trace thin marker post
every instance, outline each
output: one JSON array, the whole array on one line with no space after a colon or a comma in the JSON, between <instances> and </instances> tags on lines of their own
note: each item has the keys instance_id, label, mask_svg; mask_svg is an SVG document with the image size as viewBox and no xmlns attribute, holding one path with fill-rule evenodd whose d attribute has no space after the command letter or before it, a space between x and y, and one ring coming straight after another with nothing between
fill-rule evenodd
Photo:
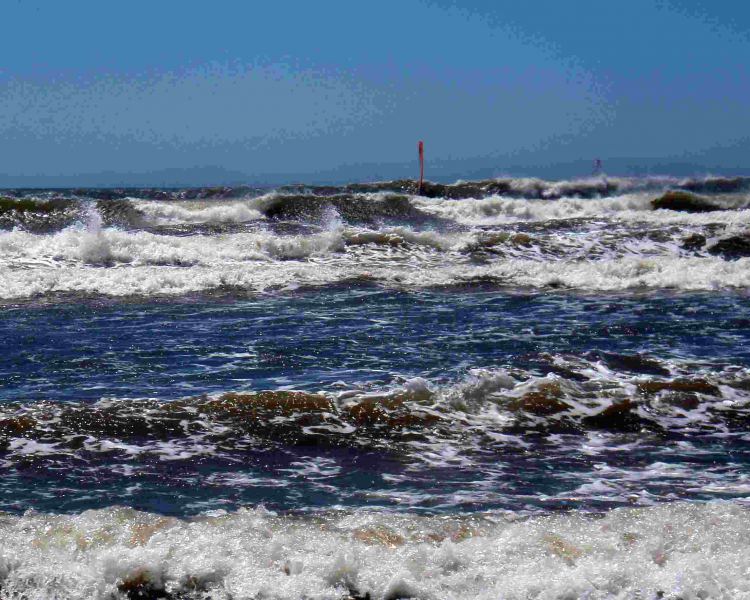
<instances>
[{"instance_id":1,"label":"thin marker post","mask_svg":"<svg viewBox=\"0 0 750 600\"><path fill-rule=\"evenodd\" d=\"M424 170L424 146L423 141L418 141L418 148L420 167L420 173L419 186L418 190L420 195L422 193Z\"/></svg>"}]
</instances>

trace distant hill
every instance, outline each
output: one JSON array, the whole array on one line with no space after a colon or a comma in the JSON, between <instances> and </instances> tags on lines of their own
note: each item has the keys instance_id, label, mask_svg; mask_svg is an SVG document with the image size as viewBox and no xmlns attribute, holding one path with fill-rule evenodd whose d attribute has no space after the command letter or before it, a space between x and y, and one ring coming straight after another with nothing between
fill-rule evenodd
<instances>
[{"instance_id":1,"label":"distant hill","mask_svg":"<svg viewBox=\"0 0 750 600\"><path fill-rule=\"evenodd\" d=\"M219 167L206 166L187 168L172 168L157 170L150 172L120 172L108 171L97 173L86 173L66 175L27 175L17 176L0 174L0 188L37 188L96 187L194 187L206 185L240 185L246 183L249 177L246 173L232 171Z\"/></svg>"}]
</instances>

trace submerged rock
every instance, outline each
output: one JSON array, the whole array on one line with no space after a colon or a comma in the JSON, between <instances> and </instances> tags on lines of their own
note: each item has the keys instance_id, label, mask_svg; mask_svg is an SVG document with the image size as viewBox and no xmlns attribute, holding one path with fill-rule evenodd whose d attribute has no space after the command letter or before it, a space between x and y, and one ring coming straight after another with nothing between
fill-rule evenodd
<instances>
[{"instance_id":1,"label":"submerged rock","mask_svg":"<svg viewBox=\"0 0 750 600\"><path fill-rule=\"evenodd\" d=\"M155 600L160 599L171 600L175 600L178 598L167 592L164 587L152 581L150 575L143 570L120 582L117 589L129 600Z\"/></svg>"},{"instance_id":2,"label":"submerged rock","mask_svg":"<svg viewBox=\"0 0 750 600\"><path fill-rule=\"evenodd\" d=\"M36 427L37 424L35 420L25 415L0 419L0 433L12 435L19 435L32 430Z\"/></svg>"},{"instance_id":3,"label":"submerged rock","mask_svg":"<svg viewBox=\"0 0 750 600\"><path fill-rule=\"evenodd\" d=\"M700 250L706 243L706 238L704 235L695 233L683 239L682 248L686 250L693 251Z\"/></svg>"},{"instance_id":4,"label":"submerged rock","mask_svg":"<svg viewBox=\"0 0 750 600\"><path fill-rule=\"evenodd\" d=\"M558 382L541 384L536 390L526 393L521 397L509 403L509 408L515 411L524 411L539 416L544 416L553 415L571 409L571 406L562 399L564 394Z\"/></svg>"},{"instance_id":5,"label":"submerged rock","mask_svg":"<svg viewBox=\"0 0 750 600\"><path fill-rule=\"evenodd\" d=\"M682 191L669 191L660 197L652 200L651 204L654 209L661 209L692 213L710 212L724 209L706 198L697 195Z\"/></svg>"},{"instance_id":6,"label":"submerged rock","mask_svg":"<svg viewBox=\"0 0 750 600\"><path fill-rule=\"evenodd\" d=\"M588 355L592 360L603 360L609 368L642 374L653 375L667 376L671 373L659 362L646 356L640 354L632 355L624 355L607 352L593 352Z\"/></svg>"},{"instance_id":7,"label":"submerged rock","mask_svg":"<svg viewBox=\"0 0 750 600\"><path fill-rule=\"evenodd\" d=\"M653 429L658 427L654 422L646 421L636 413L637 405L629 399L625 399L614 403L595 415L585 417L582 422L586 429L591 428L629 432L636 432L645 429Z\"/></svg>"},{"instance_id":8,"label":"submerged rock","mask_svg":"<svg viewBox=\"0 0 750 600\"><path fill-rule=\"evenodd\" d=\"M421 195L430 198L436 197L453 199L482 198L497 195L504 195L509 193L512 189L509 181L499 180L486 180L482 181L463 182L452 184L443 184L428 182L424 182L421 191Z\"/></svg>"},{"instance_id":9,"label":"submerged rock","mask_svg":"<svg viewBox=\"0 0 750 600\"><path fill-rule=\"evenodd\" d=\"M280 195L268 199L260 209L267 218L277 220L300 219L322 219L333 211L347 222L375 224L384 219L406 220L412 223L440 223L441 219L423 212L411 204L407 196L390 194L378 199L355 194L340 194L332 196L320 196L308 194L299 194L295 195Z\"/></svg>"},{"instance_id":10,"label":"submerged rock","mask_svg":"<svg viewBox=\"0 0 750 600\"><path fill-rule=\"evenodd\" d=\"M480 253L503 254L502 246L506 245L518 247L531 247L535 242L534 238L525 233L513 233L501 231L497 232L487 233L481 232L474 241L469 243L460 251L464 253Z\"/></svg>"},{"instance_id":11,"label":"submerged rock","mask_svg":"<svg viewBox=\"0 0 750 600\"><path fill-rule=\"evenodd\" d=\"M665 391L688 393L692 392L712 396L720 396L721 392L717 386L703 379L676 379L671 381L645 381L637 384L637 388L641 393L648 394L654 394Z\"/></svg>"},{"instance_id":12,"label":"submerged rock","mask_svg":"<svg viewBox=\"0 0 750 600\"><path fill-rule=\"evenodd\" d=\"M750 232L739 235L730 237L720 240L715 244L708 248L708 252L714 255L719 255L727 259L736 259L744 257L750 257Z\"/></svg>"},{"instance_id":13,"label":"submerged rock","mask_svg":"<svg viewBox=\"0 0 750 600\"><path fill-rule=\"evenodd\" d=\"M37 213L42 214L49 213L67 208L72 202L66 199L54 199L43 201L36 201L31 199L23 198L19 199L6 197L0 197L0 213L12 211L19 213Z\"/></svg>"}]
</instances>

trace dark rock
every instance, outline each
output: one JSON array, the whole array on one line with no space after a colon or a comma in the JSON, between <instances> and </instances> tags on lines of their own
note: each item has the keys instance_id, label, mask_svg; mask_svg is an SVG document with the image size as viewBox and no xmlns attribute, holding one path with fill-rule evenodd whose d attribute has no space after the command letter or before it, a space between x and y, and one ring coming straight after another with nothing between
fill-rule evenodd
<instances>
[{"instance_id":1,"label":"dark rock","mask_svg":"<svg viewBox=\"0 0 750 600\"><path fill-rule=\"evenodd\" d=\"M487 181L465 182L447 185L428 182L424 182L422 188L421 195L428 197L437 197L455 199L478 198L483 198L495 195L507 195L511 190L511 185L509 181L503 180L485 180Z\"/></svg>"},{"instance_id":2,"label":"dark rock","mask_svg":"<svg viewBox=\"0 0 750 600\"><path fill-rule=\"evenodd\" d=\"M32 430L36 427L37 424L35 420L30 417L23 415L15 417L11 417L0 419L0 433L12 435L20 435Z\"/></svg>"},{"instance_id":3,"label":"dark rock","mask_svg":"<svg viewBox=\"0 0 750 600\"><path fill-rule=\"evenodd\" d=\"M157 600L161 599L172 600L176 600L174 596L170 594L163 589L153 585L146 574L139 573L121 582L118 586L118 590L125 595L128 600Z\"/></svg>"},{"instance_id":4,"label":"dark rock","mask_svg":"<svg viewBox=\"0 0 750 600\"><path fill-rule=\"evenodd\" d=\"M573 370L554 364L550 364L552 365L547 366L548 371L564 378L571 381L577 381L581 382L590 380L584 375Z\"/></svg>"},{"instance_id":5,"label":"dark rock","mask_svg":"<svg viewBox=\"0 0 750 600\"><path fill-rule=\"evenodd\" d=\"M622 401L614 403L596 415L585 417L582 422L586 428L592 428L628 432L635 432L639 431L645 427L647 423L634 412L635 404L631 401L627 399Z\"/></svg>"},{"instance_id":6,"label":"dark rock","mask_svg":"<svg viewBox=\"0 0 750 600\"><path fill-rule=\"evenodd\" d=\"M639 383L637 387L640 392L647 394L654 394L665 390L673 392L688 393L696 393L713 396L722 396L718 387L703 379L677 379L672 381L648 381Z\"/></svg>"},{"instance_id":7,"label":"dark rock","mask_svg":"<svg viewBox=\"0 0 750 600\"><path fill-rule=\"evenodd\" d=\"M691 213L695 213L710 212L724 209L706 198L682 191L669 191L660 197L652 200L651 204L654 209L663 209Z\"/></svg>"},{"instance_id":8,"label":"dark rock","mask_svg":"<svg viewBox=\"0 0 750 600\"><path fill-rule=\"evenodd\" d=\"M324 197L307 194L301 195L284 195L271 199L262 210L266 217L273 219L320 219L326 214L326 210L332 208L346 221L352 223L376 223L383 219L407 219L413 223L442 223L442 219L423 212L411 204L407 196L399 195L388 195L379 199L373 199L362 195L342 194Z\"/></svg>"},{"instance_id":9,"label":"dark rock","mask_svg":"<svg viewBox=\"0 0 750 600\"><path fill-rule=\"evenodd\" d=\"M29 213L46 214L57 211L65 210L71 206L71 201L66 199L59 199L57 198L45 201L36 201L29 199L20 199L0 197L0 213L3 213L12 211L18 213Z\"/></svg>"},{"instance_id":10,"label":"dark rock","mask_svg":"<svg viewBox=\"0 0 750 600\"><path fill-rule=\"evenodd\" d=\"M659 362L641 355L622 355L614 353L602 352L594 352L589 356L593 359L601 359L611 368L619 370L623 370L642 374L668 376L670 374L668 370L661 366Z\"/></svg>"},{"instance_id":11,"label":"dark rock","mask_svg":"<svg viewBox=\"0 0 750 600\"><path fill-rule=\"evenodd\" d=\"M527 412L539 416L544 416L553 415L571 409L571 406L562 399L564 395L558 382L541 384L536 390L526 393L521 397L510 402L508 406L511 410Z\"/></svg>"},{"instance_id":12,"label":"dark rock","mask_svg":"<svg viewBox=\"0 0 750 600\"><path fill-rule=\"evenodd\" d=\"M744 234L730 237L720 240L708 249L709 254L719 255L726 259L736 259L744 257L750 257L750 232Z\"/></svg>"},{"instance_id":13,"label":"dark rock","mask_svg":"<svg viewBox=\"0 0 750 600\"><path fill-rule=\"evenodd\" d=\"M662 400L672 406L686 410L692 410L696 408L700 405L700 399L695 393L686 393L674 392Z\"/></svg>"},{"instance_id":14,"label":"dark rock","mask_svg":"<svg viewBox=\"0 0 750 600\"><path fill-rule=\"evenodd\" d=\"M686 250L693 251L700 250L706 243L706 236L699 234L693 234L683 239L682 248Z\"/></svg>"},{"instance_id":15,"label":"dark rock","mask_svg":"<svg viewBox=\"0 0 750 600\"><path fill-rule=\"evenodd\" d=\"M531 247L535 242L534 238L525 233L494 232L492 233L483 233L477 236L476 240L467 244L461 251L468 254L475 253L485 253L503 255L504 253L502 246Z\"/></svg>"}]
</instances>

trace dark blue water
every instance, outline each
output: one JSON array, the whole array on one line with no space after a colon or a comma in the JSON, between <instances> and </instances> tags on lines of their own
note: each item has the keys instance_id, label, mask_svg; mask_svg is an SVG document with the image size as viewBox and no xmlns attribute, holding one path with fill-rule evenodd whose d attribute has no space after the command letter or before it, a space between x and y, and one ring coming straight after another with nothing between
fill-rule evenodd
<instances>
[{"instance_id":1,"label":"dark blue water","mask_svg":"<svg viewBox=\"0 0 750 600\"><path fill-rule=\"evenodd\" d=\"M646 353L657 358L750 366L750 305L746 294L698 294L600 295L502 293L495 291L399 292L357 288L219 301L214 298L156 302L152 300L125 302L82 300L74 303L6 306L0 319L2 401L53 400L97 400L103 397L152 397L166 400L210 392L275 389L287 386L302 390L326 389L338 382L386 385L398 377L422 376L431 380L451 381L470 368L497 366L530 366L536 353Z\"/></svg>"}]
</instances>

